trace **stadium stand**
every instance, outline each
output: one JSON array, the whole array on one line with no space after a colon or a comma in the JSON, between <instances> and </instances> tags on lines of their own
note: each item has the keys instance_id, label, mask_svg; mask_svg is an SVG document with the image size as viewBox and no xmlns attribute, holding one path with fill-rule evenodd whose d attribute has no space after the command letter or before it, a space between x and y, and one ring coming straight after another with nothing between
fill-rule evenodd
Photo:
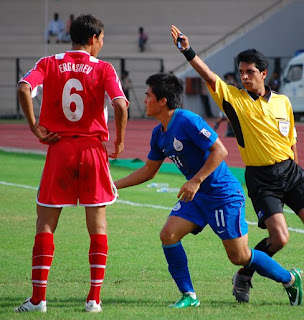
<instances>
[{"instance_id":1,"label":"stadium stand","mask_svg":"<svg viewBox=\"0 0 304 320\"><path fill-rule=\"evenodd\" d=\"M44 40L45 27L55 12L59 12L62 20L66 21L71 13L76 16L82 13L93 13L105 23L105 44L100 57L108 61L111 57L126 58L126 68L129 72L133 82L134 91L131 97L133 117L141 117L145 86L144 82L148 75L161 70L161 60L152 59L163 59L164 71L174 71L182 64L178 51L173 48L170 33L170 25L174 24L191 34L191 42L198 51L212 50L213 46L220 43L224 45L225 38L244 31L244 26L258 22L257 17L289 1L267 0L186 0L156 0L152 1L130 0L108 0L104 1L94 0L83 1L79 0L64 1L60 0L47 0L43 1L29 0L25 2L20 0L2 0L0 6L2 13L0 24L0 40L2 44L0 54L0 68L1 72L0 93L1 97L0 116L14 114L17 107L15 95L15 88L16 80L21 76L16 74L16 58L20 58L21 69L24 73L31 67L38 57L68 50L71 44L46 44ZM139 52L137 42L137 31L139 26L143 26L149 37L146 52ZM121 66L118 60L112 62L120 73Z\"/></svg>"}]
</instances>

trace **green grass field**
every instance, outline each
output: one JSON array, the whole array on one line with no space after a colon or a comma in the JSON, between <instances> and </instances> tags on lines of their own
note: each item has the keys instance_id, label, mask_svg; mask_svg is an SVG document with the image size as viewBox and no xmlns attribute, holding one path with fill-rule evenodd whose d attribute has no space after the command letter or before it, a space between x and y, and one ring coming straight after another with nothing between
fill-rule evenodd
<instances>
[{"instance_id":1,"label":"green grass field","mask_svg":"<svg viewBox=\"0 0 304 320\"><path fill-rule=\"evenodd\" d=\"M281 285L258 275L254 276L250 303L245 305L237 304L232 295L231 277L239 269L229 262L221 242L209 227L197 236L189 235L182 241L188 256L193 283L201 303L201 307L184 310L173 310L167 307L181 296L168 272L159 237L159 232L176 200L176 194L168 193L157 193L155 188L147 188L147 183L120 191L119 201L107 208L109 251L106 275L102 290L103 314L86 314L83 309L90 282L88 257L89 239L85 226L84 211L82 207L64 209L55 234L55 255L49 278L47 294L48 310L46 314L34 313L14 314L13 309L31 295L31 254L35 232L35 196L44 162L44 156L0 152L0 238L0 319L136 319L298 319L304 319L304 307L290 307L288 298ZM285 216L291 228L289 245L276 255L276 260L289 269L296 266L303 268L303 224L295 215L287 212ZM170 182L170 187L179 188L184 181L182 176L178 174L159 173L153 182ZM253 224L249 224L249 243L252 247L268 234ZM127 175L131 169L112 166L112 175L114 179ZM250 202L247 200L247 222L257 222Z\"/></svg>"}]
</instances>

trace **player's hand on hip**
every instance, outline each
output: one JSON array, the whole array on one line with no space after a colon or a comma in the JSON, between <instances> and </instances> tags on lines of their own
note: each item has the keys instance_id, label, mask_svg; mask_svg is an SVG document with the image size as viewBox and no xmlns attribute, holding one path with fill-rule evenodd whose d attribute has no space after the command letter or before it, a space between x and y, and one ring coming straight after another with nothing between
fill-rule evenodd
<instances>
[{"instance_id":1,"label":"player's hand on hip","mask_svg":"<svg viewBox=\"0 0 304 320\"><path fill-rule=\"evenodd\" d=\"M37 136L40 141L47 144L51 144L58 141L61 137L56 133L52 132L48 132L48 130L44 127L37 124L35 124L31 129L33 133Z\"/></svg>"},{"instance_id":2,"label":"player's hand on hip","mask_svg":"<svg viewBox=\"0 0 304 320\"><path fill-rule=\"evenodd\" d=\"M171 26L171 35L175 44L179 50L183 51L184 50L189 49L190 45L189 42L188 37L183 34L176 26L172 25Z\"/></svg>"}]
</instances>

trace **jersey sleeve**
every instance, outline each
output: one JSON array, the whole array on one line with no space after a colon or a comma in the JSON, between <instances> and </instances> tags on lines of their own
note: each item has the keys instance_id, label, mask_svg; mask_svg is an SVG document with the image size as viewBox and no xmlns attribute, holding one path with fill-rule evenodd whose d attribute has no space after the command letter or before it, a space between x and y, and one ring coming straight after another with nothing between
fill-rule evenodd
<instances>
[{"instance_id":1,"label":"jersey sleeve","mask_svg":"<svg viewBox=\"0 0 304 320\"><path fill-rule=\"evenodd\" d=\"M159 126L155 128L153 130L150 142L150 151L148 155L148 159L156 161L163 160L167 157L166 156L159 147L157 142L158 140L158 135L160 134L159 130Z\"/></svg>"},{"instance_id":2,"label":"jersey sleeve","mask_svg":"<svg viewBox=\"0 0 304 320\"><path fill-rule=\"evenodd\" d=\"M32 97L36 97L41 89L42 91L43 82L45 74L44 70L45 62L45 58L41 58L35 65L25 76L20 79L19 83L24 82L29 84L31 88L31 95Z\"/></svg>"},{"instance_id":3,"label":"jersey sleeve","mask_svg":"<svg viewBox=\"0 0 304 320\"><path fill-rule=\"evenodd\" d=\"M126 100L127 104L127 106L129 106L129 102L125 96L122 87L120 80L113 66L109 63L107 63L105 67L105 90L109 96L111 100L122 98Z\"/></svg>"},{"instance_id":4,"label":"jersey sleeve","mask_svg":"<svg viewBox=\"0 0 304 320\"><path fill-rule=\"evenodd\" d=\"M214 143L218 137L217 133L213 130L205 120L199 116L195 116L197 117L187 118L186 121L187 121L182 127L185 133L192 142L193 143L204 152L208 150Z\"/></svg>"},{"instance_id":5,"label":"jersey sleeve","mask_svg":"<svg viewBox=\"0 0 304 320\"><path fill-rule=\"evenodd\" d=\"M220 109L224 112L223 105L223 101L233 101L234 97L240 96L239 95L239 89L231 85L226 84L217 74L216 77L215 91L211 88L209 84L206 82L208 90L210 94Z\"/></svg>"}]
</instances>

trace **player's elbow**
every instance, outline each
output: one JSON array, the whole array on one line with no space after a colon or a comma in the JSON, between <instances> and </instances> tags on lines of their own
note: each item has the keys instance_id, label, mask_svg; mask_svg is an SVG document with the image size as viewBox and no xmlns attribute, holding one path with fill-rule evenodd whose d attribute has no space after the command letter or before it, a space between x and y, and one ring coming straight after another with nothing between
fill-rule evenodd
<instances>
[{"instance_id":1,"label":"player's elbow","mask_svg":"<svg viewBox=\"0 0 304 320\"><path fill-rule=\"evenodd\" d=\"M31 90L30 85L24 82L20 82L22 83L19 83L17 90L18 97L25 96L29 94L30 94Z\"/></svg>"},{"instance_id":2,"label":"player's elbow","mask_svg":"<svg viewBox=\"0 0 304 320\"><path fill-rule=\"evenodd\" d=\"M126 100L122 98L117 98L119 99L114 99L113 101L113 105L114 109L119 109L127 112L127 108L128 108L127 102Z\"/></svg>"},{"instance_id":3,"label":"player's elbow","mask_svg":"<svg viewBox=\"0 0 304 320\"><path fill-rule=\"evenodd\" d=\"M228 156L228 152L224 145L223 144L218 137L215 142L210 149L211 153L213 153L218 159L222 161L223 160Z\"/></svg>"},{"instance_id":4,"label":"player's elbow","mask_svg":"<svg viewBox=\"0 0 304 320\"><path fill-rule=\"evenodd\" d=\"M228 151L225 147L222 151L222 155L223 161L228 155Z\"/></svg>"},{"instance_id":5,"label":"player's elbow","mask_svg":"<svg viewBox=\"0 0 304 320\"><path fill-rule=\"evenodd\" d=\"M226 148L224 146L222 149L221 147L218 151L218 157L219 157L221 161L226 160L224 159L228 156L228 152Z\"/></svg>"}]
</instances>

